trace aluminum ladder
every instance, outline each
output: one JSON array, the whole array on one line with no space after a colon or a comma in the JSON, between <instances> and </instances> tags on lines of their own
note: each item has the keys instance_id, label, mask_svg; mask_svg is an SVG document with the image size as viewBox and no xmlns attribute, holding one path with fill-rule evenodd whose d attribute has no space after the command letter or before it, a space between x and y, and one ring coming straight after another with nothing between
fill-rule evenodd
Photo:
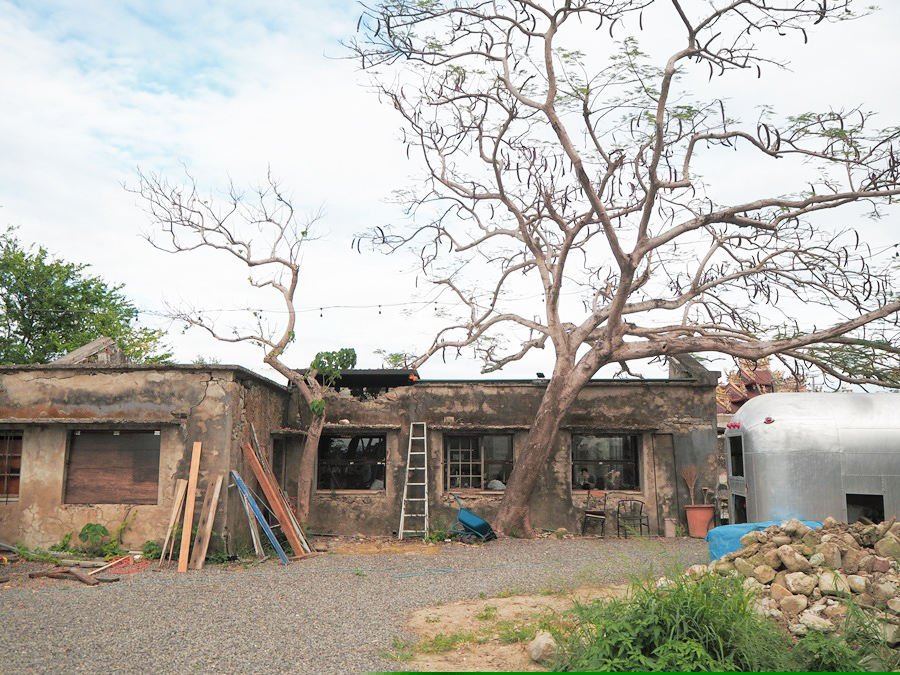
<instances>
[{"instance_id":1,"label":"aluminum ladder","mask_svg":"<svg viewBox=\"0 0 900 675\"><path fill-rule=\"evenodd\" d=\"M398 537L401 541L409 535L425 537L429 529L429 514L427 482L428 478L427 445L427 424L422 422L412 422L410 427L405 480Z\"/></svg>"}]
</instances>

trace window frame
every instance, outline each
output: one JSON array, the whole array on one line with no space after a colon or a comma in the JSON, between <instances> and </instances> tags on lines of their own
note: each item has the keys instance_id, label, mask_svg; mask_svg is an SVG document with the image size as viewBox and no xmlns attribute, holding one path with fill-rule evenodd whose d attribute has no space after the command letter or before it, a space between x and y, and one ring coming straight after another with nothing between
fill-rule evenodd
<instances>
[{"instance_id":1,"label":"window frame","mask_svg":"<svg viewBox=\"0 0 900 675\"><path fill-rule=\"evenodd\" d=\"M10 430L2 429L0 433L0 503L6 503L17 502L21 494L21 472L23 455L24 433L20 430ZM15 492L9 492L10 484L15 481ZM17 445L17 453L10 451L15 449ZM10 442L18 440L18 443Z\"/></svg>"},{"instance_id":2,"label":"window frame","mask_svg":"<svg viewBox=\"0 0 900 675\"><path fill-rule=\"evenodd\" d=\"M68 429L62 504L67 505L104 504L159 505L160 472L162 455L162 436L161 429L128 427L119 429ZM141 469L148 475L154 476L154 480L136 480L130 485L134 492L126 499L115 500L106 498L101 483L92 487L100 493L98 498L89 499L79 494L86 489L74 482L72 469L73 455L96 453L100 455L111 452L119 456L128 456L130 450L132 477ZM102 448L102 443L92 446L86 443L84 449L80 448L76 438L100 437L108 435L112 437L147 436L152 435L156 440L155 448L137 447ZM91 470L91 462L85 462L86 457L77 457L76 464L77 475L94 475ZM114 467L121 472L127 472L130 467L124 466ZM147 496L138 496L141 486L148 492ZM156 489L153 498L149 496L150 484ZM141 466L141 462L146 462L148 453L152 455L147 466ZM151 470L150 465L155 465L155 471Z\"/></svg>"},{"instance_id":3,"label":"window frame","mask_svg":"<svg viewBox=\"0 0 900 675\"><path fill-rule=\"evenodd\" d=\"M443 436L443 449L442 453L443 477L442 483L445 491L471 491L502 494L505 490L490 490L486 486L492 480L489 476L495 474L498 467L502 467L499 473L507 480L501 481L507 483L515 463L515 437L513 433L488 432L445 432ZM486 460L484 439L488 437L496 437L508 439L509 449L509 460ZM451 452L473 451L477 451L478 459L452 461ZM475 448L453 448L453 442L464 440L475 443ZM468 474L460 473L453 475L450 470L455 463L460 469L466 464L470 470ZM451 478L457 478L460 485L451 485ZM476 475L471 469L477 465L480 472ZM463 479L468 479L470 485L462 487ZM471 486L476 478L480 482L479 486Z\"/></svg>"},{"instance_id":4,"label":"window frame","mask_svg":"<svg viewBox=\"0 0 900 675\"><path fill-rule=\"evenodd\" d=\"M589 491L581 487L579 476L582 466L595 467L588 472L594 479L594 487L589 489L613 492L641 492L643 488L643 472L642 467L644 455L643 443L644 439L644 432L586 431L572 431L570 437L571 483L573 492L580 492L585 493ZM609 459L597 460L576 458L578 442L582 438L612 438L633 439L634 460L618 459ZM620 466L620 476L624 477L627 473L622 469L626 466L634 467L635 487L609 486L598 487L596 479L598 475L608 474L609 471L600 472L598 468L605 465Z\"/></svg>"},{"instance_id":5,"label":"window frame","mask_svg":"<svg viewBox=\"0 0 900 675\"><path fill-rule=\"evenodd\" d=\"M316 453L316 492L320 493L341 492L370 493L369 494L386 492L387 472L387 456L388 434L383 431L370 432L365 430L343 433L336 430L322 433ZM362 465L374 465L374 470L370 475L369 481L377 480L378 472L378 467L381 467L381 473L382 487L374 489L367 487L351 487L321 486L320 481L322 477L323 463L323 446L326 441L333 438L348 439L352 444L352 439L356 438L367 439L378 439L382 441L383 455L374 461L367 461L363 458L346 461L348 466L358 463ZM341 462L330 461L325 465L340 466Z\"/></svg>"},{"instance_id":6,"label":"window frame","mask_svg":"<svg viewBox=\"0 0 900 675\"><path fill-rule=\"evenodd\" d=\"M746 478L745 471L746 473L743 440L743 436L739 434L726 437L728 446L729 468L730 476L738 478ZM736 457L738 461L735 461Z\"/></svg>"}]
</instances>

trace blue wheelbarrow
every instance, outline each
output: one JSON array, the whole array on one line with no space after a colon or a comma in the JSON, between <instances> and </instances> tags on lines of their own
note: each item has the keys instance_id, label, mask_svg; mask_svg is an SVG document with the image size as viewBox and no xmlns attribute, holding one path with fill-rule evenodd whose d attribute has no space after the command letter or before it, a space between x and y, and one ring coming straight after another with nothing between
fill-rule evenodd
<instances>
[{"instance_id":1,"label":"blue wheelbarrow","mask_svg":"<svg viewBox=\"0 0 900 675\"><path fill-rule=\"evenodd\" d=\"M450 493L457 502L459 509L456 522L449 528L453 531L463 535L472 535L477 537L483 541L487 541L497 538L489 523L472 512L464 508L457 496Z\"/></svg>"}]
</instances>

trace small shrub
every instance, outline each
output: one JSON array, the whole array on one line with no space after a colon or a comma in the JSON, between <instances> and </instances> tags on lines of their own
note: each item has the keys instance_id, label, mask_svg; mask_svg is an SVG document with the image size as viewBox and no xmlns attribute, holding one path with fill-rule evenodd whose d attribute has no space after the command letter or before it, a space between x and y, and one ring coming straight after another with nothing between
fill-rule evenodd
<instances>
[{"instance_id":1,"label":"small shrub","mask_svg":"<svg viewBox=\"0 0 900 675\"><path fill-rule=\"evenodd\" d=\"M50 551L64 552L68 552L72 551L71 544L71 540L74 534L74 533L70 531L64 534L60 542L49 547Z\"/></svg>"},{"instance_id":2,"label":"small shrub","mask_svg":"<svg viewBox=\"0 0 900 675\"><path fill-rule=\"evenodd\" d=\"M121 556L127 553L116 541L110 541L103 545L100 550L100 556L109 559Z\"/></svg>"},{"instance_id":3,"label":"small shrub","mask_svg":"<svg viewBox=\"0 0 900 675\"><path fill-rule=\"evenodd\" d=\"M496 606L486 605L481 612L475 615L476 619L484 621L496 619L498 610Z\"/></svg>"},{"instance_id":4,"label":"small shrub","mask_svg":"<svg viewBox=\"0 0 900 675\"><path fill-rule=\"evenodd\" d=\"M110 534L108 530L104 525L97 523L87 523L82 529L79 534L79 539L83 545L83 552L88 555L102 557L105 555L105 546L103 542Z\"/></svg>"},{"instance_id":5,"label":"small shrub","mask_svg":"<svg viewBox=\"0 0 900 675\"><path fill-rule=\"evenodd\" d=\"M384 656L389 659L403 662L412 660L415 656L415 644L413 641L403 640L397 637L394 637L391 648L384 651Z\"/></svg>"},{"instance_id":6,"label":"small shrub","mask_svg":"<svg viewBox=\"0 0 900 675\"><path fill-rule=\"evenodd\" d=\"M813 632L798 641L794 649L794 656L797 668L817 672L854 672L865 670L861 663L861 655L843 639L835 637L829 637L817 632Z\"/></svg>"},{"instance_id":7,"label":"small shrub","mask_svg":"<svg viewBox=\"0 0 900 675\"><path fill-rule=\"evenodd\" d=\"M507 644L511 644L523 642L529 642L535 638L538 630L536 625L532 623L521 623L509 620L497 622L496 626L497 636L501 643Z\"/></svg>"},{"instance_id":8,"label":"small shrub","mask_svg":"<svg viewBox=\"0 0 900 675\"><path fill-rule=\"evenodd\" d=\"M695 583L680 579L665 589L659 589L651 582L634 585L630 599L597 601L589 605L578 605L572 610L575 626L571 631L550 625L561 647L556 665L559 670L592 671L776 671L786 669L791 640L773 624L753 612L750 596L736 579L706 576Z\"/></svg>"},{"instance_id":9,"label":"small shrub","mask_svg":"<svg viewBox=\"0 0 900 675\"><path fill-rule=\"evenodd\" d=\"M161 546L156 540L146 540L143 544L141 549L143 558L147 560L153 560L161 558L162 550Z\"/></svg>"}]
</instances>

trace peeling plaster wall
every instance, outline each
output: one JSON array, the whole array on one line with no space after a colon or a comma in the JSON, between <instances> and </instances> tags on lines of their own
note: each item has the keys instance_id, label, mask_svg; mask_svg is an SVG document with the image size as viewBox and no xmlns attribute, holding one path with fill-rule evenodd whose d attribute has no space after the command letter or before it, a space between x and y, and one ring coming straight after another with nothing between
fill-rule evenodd
<instances>
[{"instance_id":1,"label":"peeling plaster wall","mask_svg":"<svg viewBox=\"0 0 900 675\"><path fill-rule=\"evenodd\" d=\"M126 546L137 548L148 539L162 542L171 512L176 479L188 478L193 442L203 442L194 523L198 519L210 476L229 471L248 421L253 418L262 439L283 416L285 389L234 367L146 366L118 367L74 366L70 367L0 367L0 425L7 430L23 430L23 454L19 501L0 505L0 541L20 541L31 547L45 547L58 542L66 532L78 532L88 522L99 522L113 532L130 510L134 522L123 538ZM63 503L67 446L70 432L79 429L160 429L160 460L158 504L130 506L119 504L73 505ZM228 531L228 479L226 475L214 528L218 534Z\"/></svg>"},{"instance_id":2,"label":"peeling plaster wall","mask_svg":"<svg viewBox=\"0 0 900 675\"><path fill-rule=\"evenodd\" d=\"M233 401L227 460L229 464L228 468L237 470L248 487L259 495L263 494L249 465L244 458L242 447L244 443L251 442L251 426L262 449L272 466L273 456L272 431L283 426L288 397L284 388L274 388L262 382L245 379ZM247 517L236 489L226 489L232 479L226 468L226 478L220 498L217 518L223 527L216 527L214 532L228 538L231 551L252 551L252 542Z\"/></svg>"},{"instance_id":3,"label":"peeling plaster wall","mask_svg":"<svg viewBox=\"0 0 900 675\"><path fill-rule=\"evenodd\" d=\"M595 381L583 390L565 419L548 463L531 498L532 523L536 527L577 529L587 496L584 491L571 489L571 433L625 432L641 434L641 490L616 492L610 498L609 509L614 511L617 496L637 497L644 500L653 532L662 531L664 517L673 517L683 521L687 492L678 473L686 463L695 463L704 470L696 490L699 496L701 485L714 486L717 473L714 381L681 380ZM455 520L458 506L443 486L443 442L445 434L480 432L513 434L514 454L521 451L545 387L544 382L424 382L388 391L373 401L357 401L342 391L327 396L328 433L341 433L342 428L357 432L395 426L400 432L388 432L387 479L384 494L315 492L312 502L310 524L321 531L342 533L391 534L398 529L410 422L426 422L429 427L429 488L432 528L451 525ZM496 513L503 493L461 490L455 492L466 506L489 521ZM291 424L304 428L309 421L292 415ZM291 410L298 410L295 393Z\"/></svg>"}]
</instances>

